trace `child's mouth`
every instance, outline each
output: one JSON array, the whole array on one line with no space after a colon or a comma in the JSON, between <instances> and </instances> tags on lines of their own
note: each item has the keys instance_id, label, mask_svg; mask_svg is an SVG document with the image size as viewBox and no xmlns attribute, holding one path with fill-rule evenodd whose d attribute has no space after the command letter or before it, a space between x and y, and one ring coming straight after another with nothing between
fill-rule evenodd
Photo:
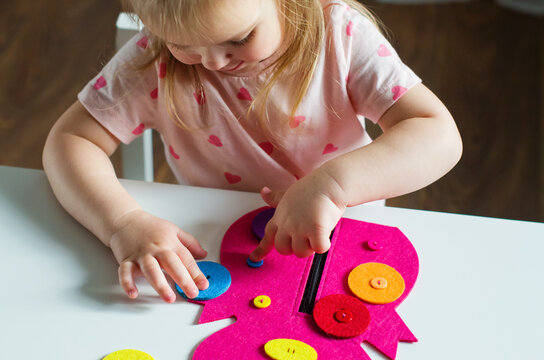
<instances>
[{"instance_id":1,"label":"child's mouth","mask_svg":"<svg viewBox=\"0 0 544 360\"><path fill-rule=\"evenodd\" d=\"M238 69L242 66L243 63L244 65L244 61L241 61L240 63L233 68L224 70L230 72L234 71Z\"/></svg>"}]
</instances>

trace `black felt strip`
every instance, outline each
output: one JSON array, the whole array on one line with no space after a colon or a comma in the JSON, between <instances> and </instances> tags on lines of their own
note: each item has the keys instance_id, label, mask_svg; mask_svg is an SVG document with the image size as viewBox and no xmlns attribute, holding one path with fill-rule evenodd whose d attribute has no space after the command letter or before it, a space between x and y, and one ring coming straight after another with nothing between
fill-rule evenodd
<instances>
[{"instance_id":1,"label":"black felt strip","mask_svg":"<svg viewBox=\"0 0 544 360\"><path fill-rule=\"evenodd\" d=\"M317 293L328 254L328 252L321 254L314 254L312 264L307 280L305 288L301 302L299 308L299 312L307 313L311 315L313 311L314 306ZM333 232L331 232L330 238L332 241Z\"/></svg>"}]
</instances>

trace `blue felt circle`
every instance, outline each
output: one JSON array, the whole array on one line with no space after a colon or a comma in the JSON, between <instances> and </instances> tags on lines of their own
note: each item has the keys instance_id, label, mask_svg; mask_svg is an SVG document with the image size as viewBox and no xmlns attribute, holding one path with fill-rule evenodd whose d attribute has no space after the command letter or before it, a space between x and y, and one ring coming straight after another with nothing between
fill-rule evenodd
<instances>
[{"instance_id":1,"label":"blue felt circle","mask_svg":"<svg viewBox=\"0 0 544 360\"><path fill-rule=\"evenodd\" d=\"M267 208L256 215L253 220L251 225L253 234L260 240L264 237L265 232L265 228L270 219L274 216L275 208Z\"/></svg>"},{"instance_id":2,"label":"blue felt circle","mask_svg":"<svg viewBox=\"0 0 544 360\"><path fill-rule=\"evenodd\" d=\"M191 300L209 300L217 297L223 294L231 285L231 276L229 271L222 265L218 263L209 261L203 261L196 263L209 282L209 287L204 290L200 290L198 295ZM183 297L188 298L180 287L176 284L176 289Z\"/></svg>"},{"instance_id":3,"label":"blue felt circle","mask_svg":"<svg viewBox=\"0 0 544 360\"><path fill-rule=\"evenodd\" d=\"M249 266L253 268L257 268L263 265L264 261L262 260L256 262L252 261L248 256L246 263L247 261L248 266Z\"/></svg>"}]
</instances>

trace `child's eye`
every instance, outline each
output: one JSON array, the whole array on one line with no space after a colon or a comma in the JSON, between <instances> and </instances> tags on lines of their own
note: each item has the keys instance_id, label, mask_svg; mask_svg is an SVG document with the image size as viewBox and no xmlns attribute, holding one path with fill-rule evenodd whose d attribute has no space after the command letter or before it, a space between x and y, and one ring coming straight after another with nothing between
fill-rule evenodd
<instances>
[{"instance_id":1,"label":"child's eye","mask_svg":"<svg viewBox=\"0 0 544 360\"><path fill-rule=\"evenodd\" d=\"M236 47L245 45L247 43L253 38L255 34L255 30L254 30L250 32L249 35L242 39L237 41L230 41L230 43L231 45Z\"/></svg>"}]
</instances>

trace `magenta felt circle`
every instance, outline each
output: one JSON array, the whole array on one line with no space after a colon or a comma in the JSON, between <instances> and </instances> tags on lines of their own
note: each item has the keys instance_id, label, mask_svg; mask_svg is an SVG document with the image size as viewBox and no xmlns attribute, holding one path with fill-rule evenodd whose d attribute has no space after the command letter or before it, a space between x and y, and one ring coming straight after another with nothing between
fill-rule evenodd
<instances>
[{"instance_id":1,"label":"magenta felt circle","mask_svg":"<svg viewBox=\"0 0 544 360\"><path fill-rule=\"evenodd\" d=\"M313 315L316 324L326 333L330 335L342 338L348 338L357 336L363 333L367 328L370 322L370 314L363 302L352 296L341 294L336 294L323 297L315 304ZM339 320L337 317L342 313L351 315L351 321Z\"/></svg>"}]
</instances>

